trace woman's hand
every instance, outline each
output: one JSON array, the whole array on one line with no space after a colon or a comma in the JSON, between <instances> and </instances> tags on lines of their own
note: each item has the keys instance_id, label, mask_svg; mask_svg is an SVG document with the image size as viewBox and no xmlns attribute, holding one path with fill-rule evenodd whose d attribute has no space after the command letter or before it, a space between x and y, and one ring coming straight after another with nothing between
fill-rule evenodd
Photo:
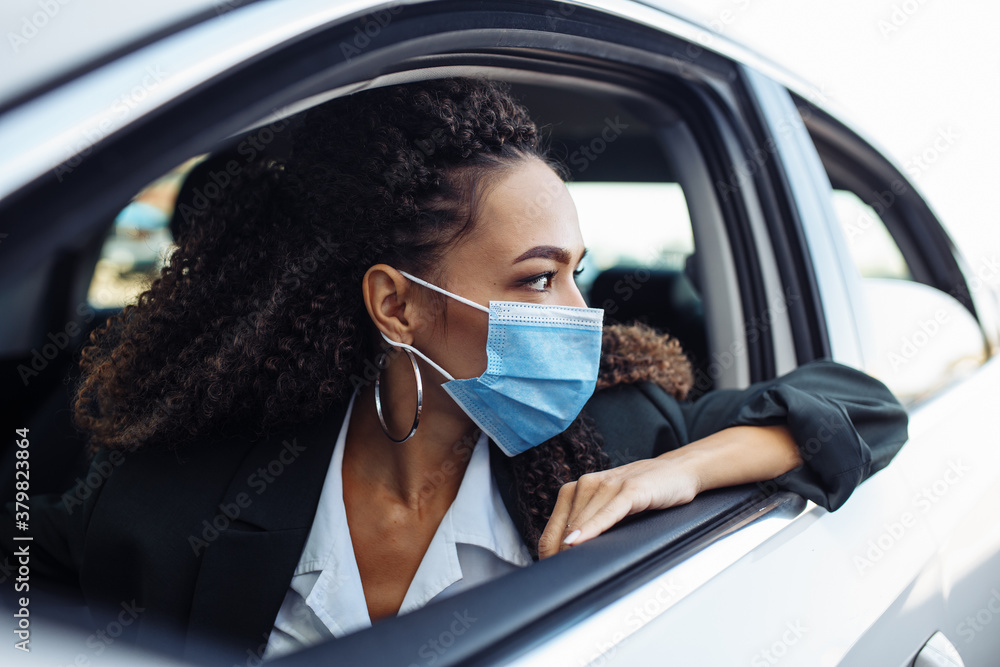
<instances>
[{"instance_id":1,"label":"woman's hand","mask_svg":"<svg viewBox=\"0 0 1000 667\"><path fill-rule=\"evenodd\" d=\"M802 464L798 450L787 428L783 426L741 426L727 429L652 459L640 460L609 470L583 475L576 481L565 484L560 490L554 510L539 542L539 557L545 558L599 535L627 516L650 509L663 509L687 503L704 490L772 479Z\"/></svg>"},{"instance_id":2,"label":"woman's hand","mask_svg":"<svg viewBox=\"0 0 1000 667\"><path fill-rule=\"evenodd\" d=\"M539 557L546 558L573 544L577 544L597 536L629 515L651 509L662 509L690 502L701 490L696 472L691 466L678 464L671 460L659 457L633 462L616 468L583 475L576 481L561 486L554 510L539 542Z\"/></svg>"}]
</instances>

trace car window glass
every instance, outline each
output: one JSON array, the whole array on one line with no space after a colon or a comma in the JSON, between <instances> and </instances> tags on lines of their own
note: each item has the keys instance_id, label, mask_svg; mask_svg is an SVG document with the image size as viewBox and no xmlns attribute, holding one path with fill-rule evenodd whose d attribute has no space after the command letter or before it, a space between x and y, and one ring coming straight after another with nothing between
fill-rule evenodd
<instances>
[{"instance_id":1,"label":"car window glass","mask_svg":"<svg viewBox=\"0 0 1000 667\"><path fill-rule=\"evenodd\" d=\"M850 250L851 256L861 276L865 278L891 278L912 280L912 274L899 248L886 227L884 222L872 206L868 205L852 192L846 190L834 189L832 203Z\"/></svg>"},{"instance_id":2,"label":"car window glass","mask_svg":"<svg viewBox=\"0 0 1000 667\"><path fill-rule=\"evenodd\" d=\"M582 232L588 244L588 254L585 260L585 271L577 281L583 291L589 292L599 274L614 267L630 266L673 271L684 271L687 259L695 252L688 209L681 187L675 183L593 182L571 182L567 185L577 207ZM591 306L615 309L616 303L604 304L592 302ZM636 280L632 289L638 289L641 284Z\"/></svg>"},{"instance_id":3,"label":"car window glass","mask_svg":"<svg viewBox=\"0 0 1000 667\"><path fill-rule=\"evenodd\" d=\"M582 232L589 248L578 283L589 305L604 309L607 322L643 322L677 338L696 368L703 364L708 354L702 296L696 288L688 263L695 251L690 216L681 186L676 183L596 182L569 182L568 187L577 207Z\"/></svg>"},{"instance_id":4,"label":"car window glass","mask_svg":"<svg viewBox=\"0 0 1000 667\"><path fill-rule=\"evenodd\" d=\"M151 183L137 194L115 217L114 222L105 239L88 291L87 299L90 306L98 310L121 308L135 301L138 296L160 273L174 247L174 241L170 229L170 223L178 193L185 176L201 158L193 158Z\"/></svg>"},{"instance_id":5,"label":"car window glass","mask_svg":"<svg viewBox=\"0 0 1000 667\"><path fill-rule=\"evenodd\" d=\"M839 151L833 151L822 141L817 141L816 146L831 182L831 204L838 218L845 243L861 279L860 284L866 319L861 325L866 349L865 371L884 382L904 404L911 404L931 397L961 377L973 371L987 359L982 332L975 318L954 296L918 278L916 269L907 259L905 249L909 247L911 255L918 244L914 238L919 227L910 217L907 196L916 196L900 177L891 183L883 182ZM882 159L870 147L868 161L874 163ZM892 233L886 221L890 217Z\"/></svg>"},{"instance_id":6,"label":"car window glass","mask_svg":"<svg viewBox=\"0 0 1000 667\"><path fill-rule=\"evenodd\" d=\"M589 249L577 282L590 306L604 309L607 322L643 322L678 339L696 368L703 365L708 355L705 328L704 305L689 269L694 247L690 215L681 186L676 183L606 182L570 182L568 186L577 208L583 235Z\"/></svg>"}]
</instances>

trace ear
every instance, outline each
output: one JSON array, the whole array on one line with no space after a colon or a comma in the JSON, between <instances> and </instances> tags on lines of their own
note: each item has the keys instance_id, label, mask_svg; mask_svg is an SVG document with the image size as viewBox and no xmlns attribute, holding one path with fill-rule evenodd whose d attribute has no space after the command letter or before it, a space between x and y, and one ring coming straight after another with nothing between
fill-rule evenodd
<instances>
[{"instance_id":1,"label":"ear","mask_svg":"<svg viewBox=\"0 0 1000 667\"><path fill-rule=\"evenodd\" d=\"M415 330L421 322L420 303L417 299L413 284L397 270L385 264L378 264L369 268L363 277L362 286L363 296L368 313L377 328L388 337L397 342L412 344Z\"/></svg>"}]
</instances>

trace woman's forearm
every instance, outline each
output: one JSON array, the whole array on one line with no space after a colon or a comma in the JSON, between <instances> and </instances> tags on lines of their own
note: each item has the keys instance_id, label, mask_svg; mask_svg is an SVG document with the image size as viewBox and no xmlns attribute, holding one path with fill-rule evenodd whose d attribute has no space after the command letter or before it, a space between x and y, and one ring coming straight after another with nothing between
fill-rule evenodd
<instances>
[{"instance_id":1,"label":"woman's forearm","mask_svg":"<svg viewBox=\"0 0 1000 667\"><path fill-rule=\"evenodd\" d=\"M704 490L772 479L789 471L803 463L789 430L784 426L739 426L726 429L654 458L635 461L609 470L583 475L576 481L563 485L548 523L539 542L539 557L545 558L568 546L588 540L606 530L626 516L650 509L662 509L689 502Z\"/></svg>"},{"instance_id":2,"label":"woman's forearm","mask_svg":"<svg viewBox=\"0 0 1000 667\"><path fill-rule=\"evenodd\" d=\"M803 463L796 444L787 427L778 425L774 426L739 426L728 428L657 457L683 467L697 480L698 493L706 490L773 479L797 467Z\"/></svg>"}]
</instances>

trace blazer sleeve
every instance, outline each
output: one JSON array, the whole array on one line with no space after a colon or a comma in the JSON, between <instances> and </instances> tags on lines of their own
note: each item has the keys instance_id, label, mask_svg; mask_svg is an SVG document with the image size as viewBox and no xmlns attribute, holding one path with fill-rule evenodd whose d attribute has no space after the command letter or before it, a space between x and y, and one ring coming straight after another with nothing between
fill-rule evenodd
<instances>
[{"instance_id":1,"label":"blazer sleeve","mask_svg":"<svg viewBox=\"0 0 1000 667\"><path fill-rule=\"evenodd\" d=\"M904 408L884 384L862 372L835 362L823 360L806 363L781 377L753 384L744 390L718 390L710 392L694 402L682 402L680 407L686 424L688 441L694 441L729 427L745 425L787 425L804 460L802 465L766 484L797 493L832 511L840 507L862 481L887 465L907 440L908 417Z\"/></svg>"}]
</instances>

